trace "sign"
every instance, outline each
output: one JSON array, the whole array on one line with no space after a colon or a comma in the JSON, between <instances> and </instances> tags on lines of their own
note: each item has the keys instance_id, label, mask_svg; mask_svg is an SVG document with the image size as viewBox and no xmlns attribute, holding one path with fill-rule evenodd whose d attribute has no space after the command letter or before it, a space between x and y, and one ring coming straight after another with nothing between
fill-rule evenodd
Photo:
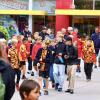
<instances>
[{"instance_id":1,"label":"sign","mask_svg":"<svg viewBox=\"0 0 100 100\"><path fill-rule=\"evenodd\" d=\"M29 1L27 0L0 0L0 9L11 9L15 10L13 9L18 10L28 10L28 5Z\"/></svg>"},{"instance_id":2,"label":"sign","mask_svg":"<svg viewBox=\"0 0 100 100\"><path fill-rule=\"evenodd\" d=\"M56 0L33 0L33 10L44 10L48 12L48 14L54 14L55 12L56 4Z\"/></svg>"}]
</instances>

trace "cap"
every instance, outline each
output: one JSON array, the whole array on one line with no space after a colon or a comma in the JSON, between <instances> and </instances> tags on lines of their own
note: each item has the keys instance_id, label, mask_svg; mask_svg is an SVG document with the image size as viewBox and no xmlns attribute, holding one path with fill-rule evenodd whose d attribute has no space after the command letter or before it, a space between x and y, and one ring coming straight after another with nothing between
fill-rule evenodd
<instances>
[{"instance_id":1,"label":"cap","mask_svg":"<svg viewBox=\"0 0 100 100\"><path fill-rule=\"evenodd\" d=\"M68 36L67 35L64 39L67 41L72 41L72 38Z\"/></svg>"},{"instance_id":2,"label":"cap","mask_svg":"<svg viewBox=\"0 0 100 100\"><path fill-rule=\"evenodd\" d=\"M67 30L70 31L74 29L72 27L68 27Z\"/></svg>"},{"instance_id":3,"label":"cap","mask_svg":"<svg viewBox=\"0 0 100 100\"><path fill-rule=\"evenodd\" d=\"M25 28L28 28L28 26L25 26Z\"/></svg>"},{"instance_id":4,"label":"cap","mask_svg":"<svg viewBox=\"0 0 100 100\"><path fill-rule=\"evenodd\" d=\"M43 25L42 30L47 30L47 28L48 27L44 26Z\"/></svg>"}]
</instances>

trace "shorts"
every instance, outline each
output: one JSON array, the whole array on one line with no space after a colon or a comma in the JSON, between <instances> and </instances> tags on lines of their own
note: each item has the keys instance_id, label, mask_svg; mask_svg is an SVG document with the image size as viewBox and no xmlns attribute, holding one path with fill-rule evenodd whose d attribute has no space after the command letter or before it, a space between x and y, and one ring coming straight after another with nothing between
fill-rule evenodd
<instances>
[{"instance_id":1,"label":"shorts","mask_svg":"<svg viewBox=\"0 0 100 100\"><path fill-rule=\"evenodd\" d=\"M37 66L37 61L35 60L34 59L33 66Z\"/></svg>"},{"instance_id":2,"label":"shorts","mask_svg":"<svg viewBox=\"0 0 100 100\"><path fill-rule=\"evenodd\" d=\"M24 65L26 65L26 61L20 61L20 67Z\"/></svg>"},{"instance_id":3,"label":"shorts","mask_svg":"<svg viewBox=\"0 0 100 100\"><path fill-rule=\"evenodd\" d=\"M49 71L39 71L39 76L43 78L48 78L49 76Z\"/></svg>"}]
</instances>

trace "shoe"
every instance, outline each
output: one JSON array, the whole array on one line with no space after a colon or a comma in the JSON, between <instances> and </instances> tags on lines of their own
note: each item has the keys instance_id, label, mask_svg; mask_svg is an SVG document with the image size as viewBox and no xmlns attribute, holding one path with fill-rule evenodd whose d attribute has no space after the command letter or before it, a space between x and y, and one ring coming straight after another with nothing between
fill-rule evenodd
<instances>
[{"instance_id":1,"label":"shoe","mask_svg":"<svg viewBox=\"0 0 100 100\"><path fill-rule=\"evenodd\" d=\"M58 88L58 92L62 92L62 88Z\"/></svg>"},{"instance_id":2,"label":"shoe","mask_svg":"<svg viewBox=\"0 0 100 100\"><path fill-rule=\"evenodd\" d=\"M95 65L94 68L97 68L97 65Z\"/></svg>"},{"instance_id":3,"label":"shoe","mask_svg":"<svg viewBox=\"0 0 100 100\"><path fill-rule=\"evenodd\" d=\"M92 80L90 79L85 80L88 82L89 82Z\"/></svg>"},{"instance_id":4,"label":"shoe","mask_svg":"<svg viewBox=\"0 0 100 100\"><path fill-rule=\"evenodd\" d=\"M22 79L26 79L26 76L24 75L23 74Z\"/></svg>"},{"instance_id":5,"label":"shoe","mask_svg":"<svg viewBox=\"0 0 100 100\"><path fill-rule=\"evenodd\" d=\"M70 92L70 89L67 89L65 92L65 93Z\"/></svg>"},{"instance_id":6,"label":"shoe","mask_svg":"<svg viewBox=\"0 0 100 100\"><path fill-rule=\"evenodd\" d=\"M16 87L17 91L19 91L19 87L20 88L18 83L17 85L16 83Z\"/></svg>"},{"instance_id":7,"label":"shoe","mask_svg":"<svg viewBox=\"0 0 100 100\"><path fill-rule=\"evenodd\" d=\"M58 90L59 83L56 83L55 86L55 90Z\"/></svg>"},{"instance_id":8,"label":"shoe","mask_svg":"<svg viewBox=\"0 0 100 100\"><path fill-rule=\"evenodd\" d=\"M52 88L56 87L55 86L54 82L53 84L52 82Z\"/></svg>"},{"instance_id":9,"label":"shoe","mask_svg":"<svg viewBox=\"0 0 100 100\"><path fill-rule=\"evenodd\" d=\"M72 90L70 90L70 94L74 94L74 91Z\"/></svg>"},{"instance_id":10,"label":"shoe","mask_svg":"<svg viewBox=\"0 0 100 100\"><path fill-rule=\"evenodd\" d=\"M44 93L44 95L48 95L49 94L47 90L45 90Z\"/></svg>"},{"instance_id":11,"label":"shoe","mask_svg":"<svg viewBox=\"0 0 100 100\"><path fill-rule=\"evenodd\" d=\"M46 89L46 86L44 84L43 89Z\"/></svg>"},{"instance_id":12,"label":"shoe","mask_svg":"<svg viewBox=\"0 0 100 100\"><path fill-rule=\"evenodd\" d=\"M34 76L34 72L33 73L32 71L31 76Z\"/></svg>"},{"instance_id":13,"label":"shoe","mask_svg":"<svg viewBox=\"0 0 100 100\"><path fill-rule=\"evenodd\" d=\"M27 72L27 74L30 74L30 72Z\"/></svg>"},{"instance_id":14,"label":"shoe","mask_svg":"<svg viewBox=\"0 0 100 100\"><path fill-rule=\"evenodd\" d=\"M67 78L67 81L69 81L69 78Z\"/></svg>"}]
</instances>

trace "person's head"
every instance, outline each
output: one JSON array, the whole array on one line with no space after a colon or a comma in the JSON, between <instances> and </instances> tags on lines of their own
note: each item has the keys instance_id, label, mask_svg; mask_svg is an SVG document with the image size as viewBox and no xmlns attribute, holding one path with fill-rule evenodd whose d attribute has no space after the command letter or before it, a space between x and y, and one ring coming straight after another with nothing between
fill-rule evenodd
<instances>
[{"instance_id":1,"label":"person's head","mask_svg":"<svg viewBox=\"0 0 100 100\"><path fill-rule=\"evenodd\" d=\"M85 40L89 40L90 38L91 37L87 35L85 38Z\"/></svg>"},{"instance_id":2,"label":"person's head","mask_svg":"<svg viewBox=\"0 0 100 100\"><path fill-rule=\"evenodd\" d=\"M89 38L86 40L86 45L89 47L93 46L92 45L92 40L93 39Z\"/></svg>"},{"instance_id":3,"label":"person's head","mask_svg":"<svg viewBox=\"0 0 100 100\"><path fill-rule=\"evenodd\" d=\"M42 32L45 33L47 33L47 27L43 26L42 28Z\"/></svg>"},{"instance_id":4,"label":"person's head","mask_svg":"<svg viewBox=\"0 0 100 100\"><path fill-rule=\"evenodd\" d=\"M36 41L39 35L39 32L35 32L34 34L34 38Z\"/></svg>"},{"instance_id":5,"label":"person's head","mask_svg":"<svg viewBox=\"0 0 100 100\"><path fill-rule=\"evenodd\" d=\"M28 31L28 26L25 26L25 31Z\"/></svg>"},{"instance_id":6,"label":"person's head","mask_svg":"<svg viewBox=\"0 0 100 100\"><path fill-rule=\"evenodd\" d=\"M7 41L4 39L0 39L0 44L3 44L1 45L6 46L7 45Z\"/></svg>"},{"instance_id":7,"label":"person's head","mask_svg":"<svg viewBox=\"0 0 100 100\"><path fill-rule=\"evenodd\" d=\"M23 40L21 39L21 35L18 35L17 38L18 42L19 41Z\"/></svg>"},{"instance_id":8,"label":"person's head","mask_svg":"<svg viewBox=\"0 0 100 100\"><path fill-rule=\"evenodd\" d=\"M56 38L60 37L64 37L64 34L60 31L58 31L56 35Z\"/></svg>"},{"instance_id":9,"label":"person's head","mask_svg":"<svg viewBox=\"0 0 100 100\"><path fill-rule=\"evenodd\" d=\"M47 34L51 34L52 32L52 31L49 27L47 30Z\"/></svg>"},{"instance_id":10,"label":"person's head","mask_svg":"<svg viewBox=\"0 0 100 100\"><path fill-rule=\"evenodd\" d=\"M47 44L45 40L42 42L42 47L43 49L47 49L48 44Z\"/></svg>"},{"instance_id":11,"label":"person's head","mask_svg":"<svg viewBox=\"0 0 100 100\"><path fill-rule=\"evenodd\" d=\"M7 57L6 56L5 57L6 53L4 50L4 46L0 43L0 59L5 59L3 60L8 61Z\"/></svg>"},{"instance_id":12,"label":"person's head","mask_svg":"<svg viewBox=\"0 0 100 100\"><path fill-rule=\"evenodd\" d=\"M61 29L62 34L66 34L66 29L64 28Z\"/></svg>"},{"instance_id":13,"label":"person's head","mask_svg":"<svg viewBox=\"0 0 100 100\"><path fill-rule=\"evenodd\" d=\"M24 80L20 87L19 92L22 100L38 100L39 99L40 91L40 86L36 81L32 80Z\"/></svg>"},{"instance_id":14,"label":"person's head","mask_svg":"<svg viewBox=\"0 0 100 100\"><path fill-rule=\"evenodd\" d=\"M71 37L67 37L66 40L65 44L70 46L71 44L72 46L72 38Z\"/></svg>"},{"instance_id":15,"label":"person's head","mask_svg":"<svg viewBox=\"0 0 100 100\"><path fill-rule=\"evenodd\" d=\"M31 36L29 36L28 39L29 42L33 41L32 40Z\"/></svg>"},{"instance_id":16,"label":"person's head","mask_svg":"<svg viewBox=\"0 0 100 100\"><path fill-rule=\"evenodd\" d=\"M98 35L99 31L99 27L95 27L95 33L97 33Z\"/></svg>"},{"instance_id":17,"label":"person's head","mask_svg":"<svg viewBox=\"0 0 100 100\"><path fill-rule=\"evenodd\" d=\"M62 42L63 41L63 37L61 36L60 36L56 38L57 42Z\"/></svg>"},{"instance_id":18,"label":"person's head","mask_svg":"<svg viewBox=\"0 0 100 100\"><path fill-rule=\"evenodd\" d=\"M40 43L42 42L42 38L43 37L39 36L37 37L37 41L35 42Z\"/></svg>"},{"instance_id":19,"label":"person's head","mask_svg":"<svg viewBox=\"0 0 100 100\"><path fill-rule=\"evenodd\" d=\"M78 29L76 28L74 28L74 32L77 33L78 33Z\"/></svg>"},{"instance_id":20,"label":"person's head","mask_svg":"<svg viewBox=\"0 0 100 100\"><path fill-rule=\"evenodd\" d=\"M50 46L51 42L50 38L49 40L48 38L46 41L45 39L45 44L48 46Z\"/></svg>"},{"instance_id":21,"label":"person's head","mask_svg":"<svg viewBox=\"0 0 100 100\"><path fill-rule=\"evenodd\" d=\"M72 27L68 27L67 29L69 34L72 34L73 32L73 28Z\"/></svg>"},{"instance_id":22,"label":"person's head","mask_svg":"<svg viewBox=\"0 0 100 100\"><path fill-rule=\"evenodd\" d=\"M18 40L16 39L12 39L12 47L16 47L15 48L17 47Z\"/></svg>"},{"instance_id":23,"label":"person's head","mask_svg":"<svg viewBox=\"0 0 100 100\"><path fill-rule=\"evenodd\" d=\"M23 44L26 44L27 42L27 38L23 38L23 41L22 39Z\"/></svg>"}]
</instances>

